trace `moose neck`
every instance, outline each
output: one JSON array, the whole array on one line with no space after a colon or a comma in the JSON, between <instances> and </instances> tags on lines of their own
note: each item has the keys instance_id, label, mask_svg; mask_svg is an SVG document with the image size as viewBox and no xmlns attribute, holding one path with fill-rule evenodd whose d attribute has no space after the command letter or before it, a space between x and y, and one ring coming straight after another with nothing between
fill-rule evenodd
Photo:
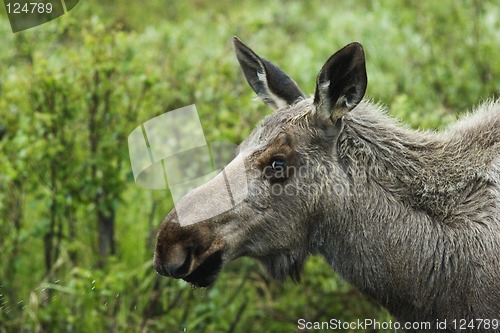
<instances>
[{"instance_id":1,"label":"moose neck","mask_svg":"<svg viewBox=\"0 0 500 333\"><path fill-rule=\"evenodd\" d=\"M436 176L431 164L443 146L438 139L430 139L430 135L404 128L369 104L362 104L345 119L344 129L339 139L337 154L345 174L343 187L347 186L347 195L331 199L326 208L325 223L319 228L317 238L323 238L317 251L324 255L336 271L362 291L375 299L400 318L424 318L432 316L432 306L421 301L432 299L431 294L436 292L433 286L438 281L449 277L449 268L441 261L451 259L456 248L442 246L446 242L441 224L435 222L445 217L449 207L447 191L456 191L444 184L428 182Z\"/></svg>"}]
</instances>

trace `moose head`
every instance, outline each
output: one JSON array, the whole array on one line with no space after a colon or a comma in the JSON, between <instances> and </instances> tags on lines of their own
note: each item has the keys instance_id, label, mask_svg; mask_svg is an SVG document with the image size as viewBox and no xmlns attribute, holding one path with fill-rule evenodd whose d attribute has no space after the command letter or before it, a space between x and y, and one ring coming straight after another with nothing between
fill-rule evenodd
<instances>
[{"instance_id":1,"label":"moose head","mask_svg":"<svg viewBox=\"0 0 500 333\"><path fill-rule=\"evenodd\" d=\"M197 222L182 226L175 208L170 212L160 227L157 238L154 266L159 274L185 280L196 286L206 286L214 282L222 266L233 259L243 256L248 256L258 259L273 278L283 279L288 276L298 279L306 258L309 254L317 251L317 245L313 244L314 234L319 232L319 224L332 210L341 209L342 203L332 204L333 189L344 189L345 172L335 151L343 125L343 117L360 103L366 90L367 81L363 48L359 43L349 44L334 54L328 59L317 77L314 98L308 98L291 78L269 61L259 56L235 37L234 42L237 57L247 81L257 94L274 112L264 120L238 148L235 159L224 168L225 177L241 177L241 168L245 169L245 193L238 193L238 187L232 189L232 195L242 196L238 203L223 213L207 219L200 218L208 210L219 205L220 196L217 192L225 178L220 175L189 193L176 204L177 211L182 209L187 219Z\"/></svg>"}]
</instances>

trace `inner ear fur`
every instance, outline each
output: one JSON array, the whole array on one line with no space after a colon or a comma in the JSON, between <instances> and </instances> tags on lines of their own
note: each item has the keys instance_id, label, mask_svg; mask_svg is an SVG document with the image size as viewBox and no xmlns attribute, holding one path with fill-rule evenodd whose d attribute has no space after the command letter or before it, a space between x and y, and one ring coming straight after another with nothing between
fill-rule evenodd
<instances>
[{"instance_id":1,"label":"inner ear fur","mask_svg":"<svg viewBox=\"0 0 500 333\"><path fill-rule=\"evenodd\" d=\"M361 44L356 42L349 44L332 55L326 62L317 76L314 103L318 114L324 118L328 117L334 122L357 106L364 96L367 85L367 79L364 50Z\"/></svg>"}]
</instances>

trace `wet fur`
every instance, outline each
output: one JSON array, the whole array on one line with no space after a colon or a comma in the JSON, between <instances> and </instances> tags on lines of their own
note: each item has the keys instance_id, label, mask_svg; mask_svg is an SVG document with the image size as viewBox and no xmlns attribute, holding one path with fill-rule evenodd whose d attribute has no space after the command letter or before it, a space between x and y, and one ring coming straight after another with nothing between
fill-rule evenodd
<instances>
[{"instance_id":1,"label":"wet fur","mask_svg":"<svg viewBox=\"0 0 500 333\"><path fill-rule=\"evenodd\" d=\"M263 122L241 148L258 144L264 138L269 138L280 123L284 131L298 137L305 136L294 132L309 132L310 145L295 147L303 158L315 159L308 163L322 163L325 167L311 179L305 180L345 189L348 195L325 198L307 198L310 211L320 212L303 221L303 229L297 232L304 234L301 246L295 251L260 258L271 276L282 280L286 274L297 280L309 252L322 254L335 270L362 291L377 300L399 319L409 321L461 318L470 319L497 318L500 310L500 104L491 100L447 130L440 132L421 132L408 129L389 117L379 106L364 101L343 118L343 124L336 148L331 156L313 155L309 153L326 133L314 118L310 99L275 113ZM276 230L260 230L254 241L259 243L264 232L276 234ZM278 213L287 209L279 206Z\"/></svg>"}]
</instances>

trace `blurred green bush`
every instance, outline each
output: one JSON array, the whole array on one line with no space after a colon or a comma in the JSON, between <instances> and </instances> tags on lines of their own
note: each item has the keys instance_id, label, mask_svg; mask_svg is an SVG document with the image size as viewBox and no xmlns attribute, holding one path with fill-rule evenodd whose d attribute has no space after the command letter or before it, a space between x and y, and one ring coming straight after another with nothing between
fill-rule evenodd
<instances>
[{"instance_id":1,"label":"blurred green bush","mask_svg":"<svg viewBox=\"0 0 500 333\"><path fill-rule=\"evenodd\" d=\"M301 284L276 284L263 275L255 262L243 258L229 265L213 288L194 290L183 282L159 278L150 266L155 230L172 205L168 193L146 191L135 187L128 160L126 137L137 125L157 115L196 102L208 141L240 142L269 111L262 103L251 102L254 94L246 84L232 52L231 37L236 35L291 75L306 92L313 93L316 73L330 54L349 42L359 40L365 47L369 80L368 96L388 106L389 113L415 128L434 129L446 126L482 100L497 96L500 83L500 7L493 1L356 1L319 2L283 1L210 2L203 0L134 2L119 0L102 3L82 1L71 13L45 25L13 35L6 19L0 21L0 174L0 332L297 332L297 319L317 320L371 318L389 320L387 312L366 300L333 273L320 258L311 258Z\"/></svg>"}]
</instances>

